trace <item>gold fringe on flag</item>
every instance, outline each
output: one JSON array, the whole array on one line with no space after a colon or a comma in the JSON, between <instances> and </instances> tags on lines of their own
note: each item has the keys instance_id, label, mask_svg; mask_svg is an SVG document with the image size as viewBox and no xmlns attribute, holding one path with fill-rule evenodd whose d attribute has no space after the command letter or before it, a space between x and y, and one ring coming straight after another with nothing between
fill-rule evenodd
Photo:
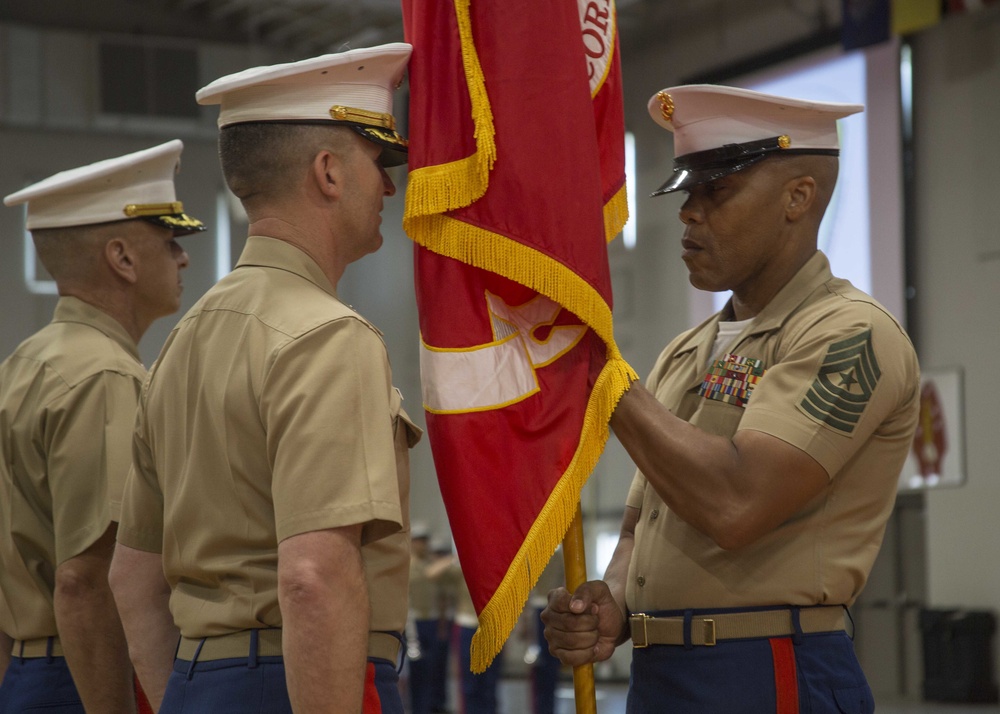
<instances>
[{"instance_id":1,"label":"gold fringe on flag","mask_svg":"<svg viewBox=\"0 0 1000 714\"><path fill-rule=\"evenodd\" d=\"M628 213L627 188L623 182L623 185L605 205L603 209L604 218L605 236L606 240L610 243L623 229L629 217Z\"/></svg>"},{"instance_id":2,"label":"gold fringe on flag","mask_svg":"<svg viewBox=\"0 0 1000 714\"><path fill-rule=\"evenodd\" d=\"M474 46L468 0L455 0L465 75L470 94L477 149L473 155L449 163L417 169L409 173L403 228L414 242L434 252L509 278L553 300L575 314L607 344L607 360L589 397L577 449L535 521L499 586L479 616L480 625L472 642L472 671L482 673L497 655L516 624L530 592L573 521L582 488L601 455L609 433L608 422L621 397L639 376L623 359L614 341L611 308L601 294L573 270L528 245L441 214L472 204L486 193L496 153L493 119L482 69ZM604 205L604 231L608 242L621 231L628 216L625 185Z\"/></svg>"},{"instance_id":3,"label":"gold fringe on flag","mask_svg":"<svg viewBox=\"0 0 1000 714\"><path fill-rule=\"evenodd\" d=\"M447 163L416 169L409 174L405 200L405 215L410 216L427 215L446 212L470 205L484 195L488 187L489 175L496 158L495 131L492 112L486 88L484 75L473 40L469 7L471 0L454 0L462 50L463 66L471 104L476 152L471 156Z\"/></svg>"},{"instance_id":4,"label":"gold fringe on flag","mask_svg":"<svg viewBox=\"0 0 1000 714\"><path fill-rule=\"evenodd\" d=\"M499 653L513 629L533 587L537 582L546 564L564 538L576 512L581 490L601 455L609 434L608 422L621 397L638 377L612 344L609 349L609 359L598 378L589 398L578 447L569 466L560 478L532 526L500 585L479 616L480 625L472 639L471 666L473 672L482 673Z\"/></svg>"},{"instance_id":5,"label":"gold fringe on flag","mask_svg":"<svg viewBox=\"0 0 1000 714\"><path fill-rule=\"evenodd\" d=\"M571 269L553 258L529 246L504 236L444 215L436 215L416 217L404 215L403 229L414 242L434 252L487 271L502 275L551 299L575 314L607 344L613 347L614 341L611 309L603 297L585 280Z\"/></svg>"},{"instance_id":6,"label":"gold fringe on flag","mask_svg":"<svg viewBox=\"0 0 1000 714\"><path fill-rule=\"evenodd\" d=\"M601 295L576 273L561 263L535 249L503 236L446 216L404 217L404 228L413 241L432 251L507 277L540 293L569 309L598 334L607 345L608 359L590 395L577 448L572 461L554 488L531 528L504 578L479 616L480 626L473 638L472 666L473 672L482 672L496 656L516 624L531 589L565 534L575 514L580 492L602 453L609 433L608 423L618 401L639 376L622 358L613 338L611 309Z\"/></svg>"}]
</instances>

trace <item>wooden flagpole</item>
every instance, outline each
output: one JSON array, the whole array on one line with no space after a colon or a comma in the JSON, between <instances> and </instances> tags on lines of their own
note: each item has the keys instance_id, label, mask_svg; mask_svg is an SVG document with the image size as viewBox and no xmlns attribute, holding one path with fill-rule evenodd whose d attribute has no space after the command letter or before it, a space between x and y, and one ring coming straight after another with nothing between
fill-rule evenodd
<instances>
[{"instance_id":1,"label":"wooden flagpole","mask_svg":"<svg viewBox=\"0 0 1000 714\"><path fill-rule=\"evenodd\" d=\"M563 542L563 553L567 588L571 593L587 580L585 550L581 509L579 501L575 515ZM596 695L593 663L574 667L573 673L576 709L576 714L596 714Z\"/></svg>"}]
</instances>

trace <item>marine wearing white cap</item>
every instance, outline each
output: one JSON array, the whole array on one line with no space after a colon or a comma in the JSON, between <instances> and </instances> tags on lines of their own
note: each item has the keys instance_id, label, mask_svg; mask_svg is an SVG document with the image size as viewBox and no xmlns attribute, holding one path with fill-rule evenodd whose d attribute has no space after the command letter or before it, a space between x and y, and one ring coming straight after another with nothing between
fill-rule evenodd
<instances>
[{"instance_id":1,"label":"marine wearing white cap","mask_svg":"<svg viewBox=\"0 0 1000 714\"><path fill-rule=\"evenodd\" d=\"M817 240L839 173L837 119L861 110L861 106L805 101L721 86L696 85L667 88L649 100L653 120L675 134L674 174L656 193L686 192L677 216L684 228L678 243L692 285L699 289L733 293L722 310L673 339L661 353L645 385L634 384L617 404L609 424L638 467L626 500L620 539L603 580L551 592L543 616L550 651L572 666L609 659L618 643L633 643L627 711L637 714L667 711L725 712L732 714L807 710L815 714L874 711L874 699L853 649L845 612L863 589L881 543L919 411L919 368L913 347L901 326L882 306L847 281L834 277Z\"/></svg>"},{"instance_id":2,"label":"marine wearing white cap","mask_svg":"<svg viewBox=\"0 0 1000 714\"><path fill-rule=\"evenodd\" d=\"M26 228L30 230L90 225L139 218L173 229L175 237L206 230L202 222L185 214L182 203L176 199L174 177L179 167L183 144L180 140L173 140L151 148L61 172L7 196L4 200L6 206L28 203Z\"/></svg>"},{"instance_id":3,"label":"marine wearing white cap","mask_svg":"<svg viewBox=\"0 0 1000 714\"><path fill-rule=\"evenodd\" d=\"M27 222L39 260L54 278L59 295L51 322L24 341L0 366L0 501L0 601L0 629L14 639L14 657L0 691L0 711L136 711L136 693L122 625L107 581L124 484L132 460L132 434L138 393L146 375L136 345L152 322L179 309L182 289L181 273L189 259L176 237L205 229L201 222L186 215L175 194L174 179L183 145L175 140L156 147L59 173L6 197L7 206L27 205Z\"/></svg>"},{"instance_id":4,"label":"marine wearing white cap","mask_svg":"<svg viewBox=\"0 0 1000 714\"><path fill-rule=\"evenodd\" d=\"M406 622L409 563L409 449L421 435L403 411L380 332L337 297L337 286L347 266L381 246L381 210L396 189L384 166L404 161L406 143L394 130L392 95L402 77L411 46L392 44L239 72L213 82L196 94L200 103L220 105L219 159L227 185L246 210L249 235L236 267L201 297L174 329L141 393L135 432L136 462L128 480L111 579L120 607L141 680L162 714L184 711L353 712L403 713L396 668ZM172 622L178 630L145 636L159 622ZM170 589L169 601L155 595Z\"/></svg>"},{"instance_id":5,"label":"marine wearing white cap","mask_svg":"<svg viewBox=\"0 0 1000 714\"><path fill-rule=\"evenodd\" d=\"M745 168L777 152L793 154L839 155L837 120L864 110L862 105L804 100L777 96L735 87L702 84L678 86L662 90L649 99L648 111L656 123L674 133L674 174L651 195L660 195L710 181Z\"/></svg>"},{"instance_id":6,"label":"marine wearing white cap","mask_svg":"<svg viewBox=\"0 0 1000 714\"><path fill-rule=\"evenodd\" d=\"M393 111L393 95L401 83L412 47L405 43L392 43L373 48L361 48L284 64L251 68L216 80L197 92L197 101L203 105L220 105L219 128L234 124L256 122L330 123L349 126L366 138L384 147L381 161L384 166L395 166L406 162L407 140L397 133Z\"/></svg>"}]
</instances>

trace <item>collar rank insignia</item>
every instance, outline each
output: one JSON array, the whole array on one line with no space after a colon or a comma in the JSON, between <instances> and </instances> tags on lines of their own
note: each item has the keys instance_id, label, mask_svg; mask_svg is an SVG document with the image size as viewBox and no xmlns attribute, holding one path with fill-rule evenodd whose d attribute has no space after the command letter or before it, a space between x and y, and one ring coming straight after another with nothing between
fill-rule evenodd
<instances>
[{"instance_id":1,"label":"collar rank insignia","mask_svg":"<svg viewBox=\"0 0 1000 714\"><path fill-rule=\"evenodd\" d=\"M869 401L881 374L873 348L870 329L849 338L831 344L815 379L799 406L801 410L819 422L848 435L852 433Z\"/></svg>"},{"instance_id":2,"label":"collar rank insignia","mask_svg":"<svg viewBox=\"0 0 1000 714\"><path fill-rule=\"evenodd\" d=\"M730 354L723 359L717 361L705 376L698 392L699 396L728 403L741 407L745 407L757 383L766 371L762 360Z\"/></svg>"}]
</instances>

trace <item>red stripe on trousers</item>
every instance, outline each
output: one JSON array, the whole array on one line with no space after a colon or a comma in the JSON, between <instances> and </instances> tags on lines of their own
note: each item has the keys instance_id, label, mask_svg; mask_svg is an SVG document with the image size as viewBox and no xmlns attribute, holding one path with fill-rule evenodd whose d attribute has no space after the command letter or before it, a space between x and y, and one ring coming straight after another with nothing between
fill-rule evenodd
<instances>
[{"instance_id":1,"label":"red stripe on trousers","mask_svg":"<svg viewBox=\"0 0 1000 714\"><path fill-rule=\"evenodd\" d=\"M371 662L367 663L365 678L363 704L363 714L381 714L382 710L380 698L375 682L375 665Z\"/></svg>"},{"instance_id":2,"label":"red stripe on trousers","mask_svg":"<svg viewBox=\"0 0 1000 714\"><path fill-rule=\"evenodd\" d=\"M134 688L138 714L155 714L140 684L138 677L135 674L133 678Z\"/></svg>"},{"instance_id":3,"label":"red stripe on trousers","mask_svg":"<svg viewBox=\"0 0 1000 714\"><path fill-rule=\"evenodd\" d=\"M776 714L799 714L799 700L794 645L790 638L771 638L769 641L771 646L775 681L776 703Z\"/></svg>"}]
</instances>

